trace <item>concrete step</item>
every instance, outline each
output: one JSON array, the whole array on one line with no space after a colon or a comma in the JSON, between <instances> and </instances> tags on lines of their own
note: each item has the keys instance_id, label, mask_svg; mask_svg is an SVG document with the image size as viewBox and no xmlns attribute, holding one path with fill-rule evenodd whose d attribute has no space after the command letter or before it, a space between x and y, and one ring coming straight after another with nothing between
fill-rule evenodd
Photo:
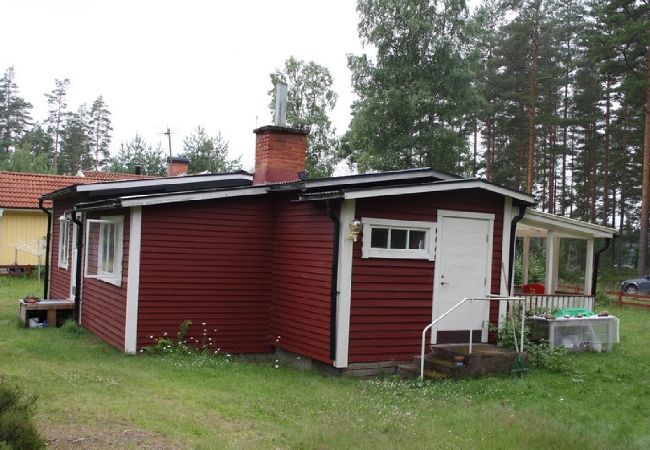
<instances>
[{"instance_id":1,"label":"concrete step","mask_svg":"<svg viewBox=\"0 0 650 450\"><path fill-rule=\"evenodd\" d=\"M410 364L401 364L397 366L397 373L401 378L406 379L418 379L420 371L419 367L412 363Z\"/></svg>"},{"instance_id":2,"label":"concrete step","mask_svg":"<svg viewBox=\"0 0 650 450\"><path fill-rule=\"evenodd\" d=\"M465 366L457 366L455 362L439 358L434 355L426 355L425 357L424 364L425 370L437 372L450 377L463 377L468 375ZM420 366L420 356L414 358L413 363L419 368Z\"/></svg>"},{"instance_id":3,"label":"concrete step","mask_svg":"<svg viewBox=\"0 0 650 450\"><path fill-rule=\"evenodd\" d=\"M402 364L397 366L397 373L401 378L406 379L418 379L420 374L420 366L415 364ZM444 379L448 378L448 376L440 372L433 370L429 370L425 369L424 374L424 378L430 380L435 380Z\"/></svg>"}]
</instances>

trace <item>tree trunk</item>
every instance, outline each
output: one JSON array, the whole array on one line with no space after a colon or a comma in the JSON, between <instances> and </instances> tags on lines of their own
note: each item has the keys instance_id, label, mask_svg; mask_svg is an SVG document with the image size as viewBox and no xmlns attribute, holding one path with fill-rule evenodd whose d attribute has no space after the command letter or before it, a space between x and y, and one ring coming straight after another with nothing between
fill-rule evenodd
<instances>
[{"instance_id":1,"label":"tree trunk","mask_svg":"<svg viewBox=\"0 0 650 450\"><path fill-rule=\"evenodd\" d=\"M537 78L538 64L539 34L538 23L535 23L531 38L532 38L531 68L530 83L531 88L529 118L528 148L527 171L527 183L526 192L532 195L534 182L535 166L535 152L536 130L536 116L537 94Z\"/></svg>"},{"instance_id":2,"label":"tree trunk","mask_svg":"<svg viewBox=\"0 0 650 450\"><path fill-rule=\"evenodd\" d=\"M648 245L648 217L650 198L650 45L648 45L646 59L648 84L646 89L644 137L643 145L642 196L641 200L640 227L639 251L638 266L638 275L643 276L646 272L646 268Z\"/></svg>"},{"instance_id":3,"label":"tree trunk","mask_svg":"<svg viewBox=\"0 0 650 450\"><path fill-rule=\"evenodd\" d=\"M608 222L608 202L609 180L609 162L610 140L610 92L611 80L609 74L606 79L606 94L605 117L604 144L603 167L603 207L602 224L606 226Z\"/></svg>"},{"instance_id":4,"label":"tree trunk","mask_svg":"<svg viewBox=\"0 0 650 450\"><path fill-rule=\"evenodd\" d=\"M623 108L624 119L623 126L623 166L621 172L620 195L620 211L619 228L618 251L618 258L617 262L620 268L623 263L624 235L625 214L626 212L625 206L626 196L626 179L628 156L629 135L628 130L629 107L626 99Z\"/></svg>"}]
</instances>

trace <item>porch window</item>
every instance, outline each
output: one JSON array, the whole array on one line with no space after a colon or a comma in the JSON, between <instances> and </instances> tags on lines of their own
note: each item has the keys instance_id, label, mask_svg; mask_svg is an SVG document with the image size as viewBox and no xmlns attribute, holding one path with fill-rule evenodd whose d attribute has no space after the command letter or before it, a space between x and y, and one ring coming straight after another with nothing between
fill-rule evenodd
<instances>
[{"instance_id":1,"label":"porch window","mask_svg":"<svg viewBox=\"0 0 650 450\"><path fill-rule=\"evenodd\" d=\"M59 221L58 264L58 268L68 269L69 263L70 229L71 231L70 222L62 215Z\"/></svg>"},{"instance_id":2,"label":"porch window","mask_svg":"<svg viewBox=\"0 0 650 450\"><path fill-rule=\"evenodd\" d=\"M362 258L389 258L412 259L424 259L433 261L435 257L435 236L436 226L435 222L411 221L393 220L362 217L363 229L363 237Z\"/></svg>"},{"instance_id":3,"label":"porch window","mask_svg":"<svg viewBox=\"0 0 650 450\"><path fill-rule=\"evenodd\" d=\"M121 285L122 257L123 227L123 216L113 216L111 217L102 217L100 220L90 219L86 221L85 272L85 278L94 278L119 286Z\"/></svg>"}]
</instances>

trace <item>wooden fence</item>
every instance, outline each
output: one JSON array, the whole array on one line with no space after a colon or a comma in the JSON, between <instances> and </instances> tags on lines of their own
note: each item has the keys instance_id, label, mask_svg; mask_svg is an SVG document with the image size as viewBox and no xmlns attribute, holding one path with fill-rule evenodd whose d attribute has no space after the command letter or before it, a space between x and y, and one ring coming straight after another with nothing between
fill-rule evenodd
<instances>
[{"instance_id":1,"label":"wooden fence","mask_svg":"<svg viewBox=\"0 0 650 450\"><path fill-rule=\"evenodd\" d=\"M640 308L650 309L650 295L633 294L629 294L619 291L608 291L607 294L612 295L617 297L617 306L630 306Z\"/></svg>"},{"instance_id":2,"label":"wooden fence","mask_svg":"<svg viewBox=\"0 0 650 450\"><path fill-rule=\"evenodd\" d=\"M569 308L584 308L593 310L595 301L594 300L594 296L587 295L561 294L517 294L526 299L526 310L553 310Z\"/></svg>"}]
</instances>

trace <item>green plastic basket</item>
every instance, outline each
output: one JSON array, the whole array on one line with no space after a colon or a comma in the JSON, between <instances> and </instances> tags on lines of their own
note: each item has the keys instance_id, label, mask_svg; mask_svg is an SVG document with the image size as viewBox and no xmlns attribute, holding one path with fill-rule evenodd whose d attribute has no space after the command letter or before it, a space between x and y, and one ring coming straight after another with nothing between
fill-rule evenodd
<instances>
[{"instance_id":1,"label":"green plastic basket","mask_svg":"<svg viewBox=\"0 0 650 450\"><path fill-rule=\"evenodd\" d=\"M586 317L597 315L594 312L586 308L564 308L566 309L561 309L557 311L555 315L558 317L566 317L564 316L576 317L579 315Z\"/></svg>"}]
</instances>

